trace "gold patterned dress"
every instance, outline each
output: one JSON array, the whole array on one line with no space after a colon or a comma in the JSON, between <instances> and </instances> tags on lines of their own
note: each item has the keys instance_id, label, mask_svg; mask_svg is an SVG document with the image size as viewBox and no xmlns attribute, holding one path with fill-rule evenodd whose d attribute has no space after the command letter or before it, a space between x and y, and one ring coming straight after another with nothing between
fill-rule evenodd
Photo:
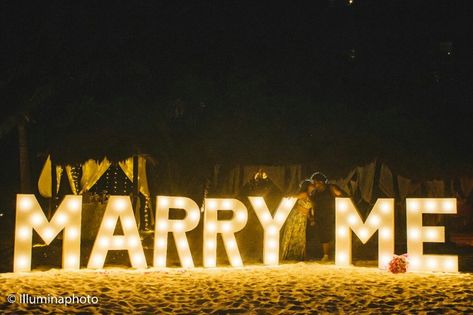
<instances>
[{"instance_id":1,"label":"gold patterned dress","mask_svg":"<svg viewBox=\"0 0 473 315\"><path fill-rule=\"evenodd\" d=\"M306 253L306 229L308 214L313 205L308 197L303 199L299 199L289 215L284 230L281 246L281 260L304 260Z\"/></svg>"}]
</instances>

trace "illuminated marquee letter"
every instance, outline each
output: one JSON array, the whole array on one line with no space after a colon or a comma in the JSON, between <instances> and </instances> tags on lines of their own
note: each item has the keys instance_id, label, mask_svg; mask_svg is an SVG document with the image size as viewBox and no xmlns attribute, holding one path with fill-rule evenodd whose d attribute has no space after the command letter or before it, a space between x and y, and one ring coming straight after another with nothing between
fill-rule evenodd
<instances>
[{"instance_id":1,"label":"illuminated marquee letter","mask_svg":"<svg viewBox=\"0 0 473 315\"><path fill-rule=\"evenodd\" d=\"M134 216L131 202L129 196L111 196L108 202L88 263L88 268L97 269L103 268L106 256L109 250L127 250L129 255L130 260L133 267L138 269L142 269L147 267L146 261L141 241ZM113 235L119 218L120 219L123 232L124 235Z\"/></svg>"},{"instance_id":2,"label":"illuminated marquee letter","mask_svg":"<svg viewBox=\"0 0 473 315\"><path fill-rule=\"evenodd\" d=\"M35 196L31 195L19 194L17 197L16 220L14 254L14 272L31 271L32 231L35 230L48 246L63 228L64 229L62 262L63 268L72 270L79 269L80 265L80 243L82 196L66 195L49 223Z\"/></svg>"},{"instance_id":3,"label":"illuminated marquee letter","mask_svg":"<svg viewBox=\"0 0 473 315\"><path fill-rule=\"evenodd\" d=\"M297 200L296 198L283 198L275 213L273 219L263 197L248 197L264 230L264 246L263 261L265 265L278 265L279 259L279 251L280 231L288 216Z\"/></svg>"},{"instance_id":4,"label":"illuminated marquee letter","mask_svg":"<svg viewBox=\"0 0 473 315\"><path fill-rule=\"evenodd\" d=\"M166 267L167 242L168 236L168 232L172 232L174 237L178 254L182 267L190 268L194 267L194 264L185 232L192 230L199 224L200 214L199 206L192 199L181 197L175 197L157 196L157 207L154 249L154 267ZM186 217L181 220L169 220L169 208L182 209L186 211Z\"/></svg>"},{"instance_id":5,"label":"illuminated marquee letter","mask_svg":"<svg viewBox=\"0 0 473 315\"><path fill-rule=\"evenodd\" d=\"M407 204L406 210L407 228L407 248L409 259L409 270L416 271L433 271L458 272L458 257L450 255L423 255L423 242L445 242L444 227L434 226L422 227L422 213L452 214L456 213L456 198L421 198L417 199L409 198L405 200Z\"/></svg>"},{"instance_id":6,"label":"illuminated marquee letter","mask_svg":"<svg viewBox=\"0 0 473 315\"><path fill-rule=\"evenodd\" d=\"M243 266L242 260L238 248L234 233L239 231L245 227L248 217L247 209L243 203L235 199L210 199L206 198L205 201L204 226L204 236L203 253L204 267L216 267L216 255L217 233L221 233L225 248L231 265L235 267L239 267ZM218 220L218 211L223 211L228 210L233 211L233 216L231 220Z\"/></svg>"},{"instance_id":7,"label":"illuminated marquee letter","mask_svg":"<svg viewBox=\"0 0 473 315\"><path fill-rule=\"evenodd\" d=\"M343 266L347 266L351 264L352 252L352 238L351 229L364 245L376 231L379 230L378 237L378 267L384 269L394 254L394 199L388 198L381 198L377 200L365 223L364 224L356 208L353 204L350 198L336 198L336 243L335 247L336 265Z\"/></svg>"}]
</instances>

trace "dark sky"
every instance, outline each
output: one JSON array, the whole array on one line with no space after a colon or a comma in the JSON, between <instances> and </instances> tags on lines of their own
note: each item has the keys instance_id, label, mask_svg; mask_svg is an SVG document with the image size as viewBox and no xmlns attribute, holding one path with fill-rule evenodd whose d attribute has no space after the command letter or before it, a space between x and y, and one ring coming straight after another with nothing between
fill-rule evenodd
<instances>
[{"instance_id":1,"label":"dark sky","mask_svg":"<svg viewBox=\"0 0 473 315\"><path fill-rule=\"evenodd\" d=\"M345 1L307 1L303 4L250 1L196 1L186 4L156 1L38 1L34 2L2 1L0 11L0 35L2 120L13 113L28 112L34 120L30 126L33 157L65 147L61 153L66 161L78 146L67 148L66 139L94 143L93 138L116 143L109 150L127 141L147 148L163 133L167 133L177 156L187 156L200 150L200 159L214 161L223 160L278 163L329 160L345 164L377 156L399 165L399 171L409 169L407 163L421 169L423 159L432 168L464 167L473 161L471 122L473 96L472 1L356 1L351 6ZM184 106L186 113L182 121L171 120L175 106ZM14 140L0 140L6 143L14 144ZM95 143L92 150L104 145Z\"/></svg>"}]
</instances>

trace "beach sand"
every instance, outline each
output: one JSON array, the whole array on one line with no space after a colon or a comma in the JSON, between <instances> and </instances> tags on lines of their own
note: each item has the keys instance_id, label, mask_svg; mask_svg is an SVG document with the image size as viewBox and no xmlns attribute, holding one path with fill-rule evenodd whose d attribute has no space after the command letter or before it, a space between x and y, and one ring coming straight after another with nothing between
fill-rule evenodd
<instances>
[{"instance_id":1,"label":"beach sand","mask_svg":"<svg viewBox=\"0 0 473 315\"><path fill-rule=\"evenodd\" d=\"M467 273L450 274L436 273L408 273L395 275L372 267L352 267L344 268L312 262L304 263L285 264L275 267L267 267L256 265L240 268L222 267L211 269L196 268L191 270L176 268L139 270L110 268L100 271L84 270L69 272L60 270L36 271L21 274L5 273L0 275L0 286L3 299L0 309L1 313L78 313L150 313L195 314L204 313L225 314L229 313L260 314L367 313L473 313L473 274ZM30 295L59 296L97 296L98 304L55 305L51 304L33 305L6 302L8 294L26 294Z\"/></svg>"}]
</instances>

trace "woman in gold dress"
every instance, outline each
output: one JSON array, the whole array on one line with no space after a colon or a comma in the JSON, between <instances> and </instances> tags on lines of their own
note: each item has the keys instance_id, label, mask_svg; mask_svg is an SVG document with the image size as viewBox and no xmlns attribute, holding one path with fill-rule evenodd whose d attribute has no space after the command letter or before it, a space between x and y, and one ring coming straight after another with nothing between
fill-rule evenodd
<instances>
[{"instance_id":1,"label":"woman in gold dress","mask_svg":"<svg viewBox=\"0 0 473 315\"><path fill-rule=\"evenodd\" d=\"M310 196L315 187L310 180L304 180L300 185L300 190L296 197L298 199L287 220L286 223L281 244L282 260L304 260L306 253L306 229L309 213L312 207Z\"/></svg>"}]
</instances>

